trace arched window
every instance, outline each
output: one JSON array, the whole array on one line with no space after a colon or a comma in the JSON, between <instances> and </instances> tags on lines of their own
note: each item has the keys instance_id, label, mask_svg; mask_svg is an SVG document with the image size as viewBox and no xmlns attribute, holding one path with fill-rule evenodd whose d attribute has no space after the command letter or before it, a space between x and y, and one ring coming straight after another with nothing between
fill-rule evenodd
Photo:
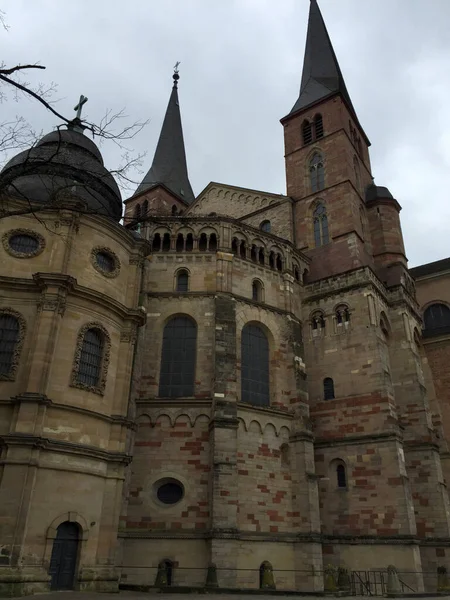
<instances>
[{"instance_id":1,"label":"arched window","mask_svg":"<svg viewBox=\"0 0 450 600\"><path fill-rule=\"evenodd\" d=\"M209 251L215 252L217 249L217 237L215 233L211 233L209 237L209 241L208 246Z\"/></svg>"},{"instance_id":2,"label":"arched window","mask_svg":"<svg viewBox=\"0 0 450 600\"><path fill-rule=\"evenodd\" d=\"M246 259L247 255L247 251L246 242L243 240L240 245L240 256L242 259Z\"/></svg>"},{"instance_id":3,"label":"arched window","mask_svg":"<svg viewBox=\"0 0 450 600\"><path fill-rule=\"evenodd\" d=\"M261 282L258 280L254 280L252 283L252 300L260 302L264 301L263 300L263 288Z\"/></svg>"},{"instance_id":4,"label":"arched window","mask_svg":"<svg viewBox=\"0 0 450 600\"><path fill-rule=\"evenodd\" d=\"M312 333L313 337L317 337L323 335L325 331L326 323L323 314L319 311L312 315L311 322Z\"/></svg>"},{"instance_id":5,"label":"arched window","mask_svg":"<svg viewBox=\"0 0 450 600\"><path fill-rule=\"evenodd\" d=\"M143 203L143 210L142 215L143 217L147 217L148 216L149 208L149 204L148 200L145 200Z\"/></svg>"},{"instance_id":6,"label":"arched window","mask_svg":"<svg viewBox=\"0 0 450 600\"><path fill-rule=\"evenodd\" d=\"M250 404L258 406L269 406L270 402L269 389L269 343L266 335L260 326L256 324L246 324L242 330L241 339L241 400Z\"/></svg>"},{"instance_id":7,"label":"arched window","mask_svg":"<svg viewBox=\"0 0 450 600\"><path fill-rule=\"evenodd\" d=\"M4 377L9 378L12 374L15 356L18 347L20 332L20 324L18 318L8 313L0 313L0 378Z\"/></svg>"},{"instance_id":8,"label":"arched window","mask_svg":"<svg viewBox=\"0 0 450 600\"><path fill-rule=\"evenodd\" d=\"M232 252L235 255L239 254L238 253L238 243L239 243L237 239L235 238L233 238L232 241L232 248L231 246Z\"/></svg>"},{"instance_id":9,"label":"arched window","mask_svg":"<svg viewBox=\"0 0 450 600\"><path fill-rule=\"evenodd\" d=\"M310 122L306 121L303 122L302 128L303 144L306 145L312 142L313 137L312 134L312 126Z\"/></svg>"},{"instance_id":10,"label":"arched window","mask_svg":"<svg viewBox=\"0 0 450 600\"><path fill-rule=\"evenodd\" d=\"M161 237L159 233L156 233L153 238L152 245L152 251L155 252L160 251L161 249Z\"/></svg>"},{"instance_id":11,"label":"arched window","mask_svg":"<svg viewBox=\"0 0 450 600\"><path fill-rule=\"evenodd\" d=\"M160 372L159 397L185 397L194 395L197 329L195 322L185 316L172 317L164 328Z\"/></svg>"},{"instance_id":12,"label":"arched window","mask_svg":"<svg viewBox=\"0 0 450 600\"><path fill-rule=\"evenodd\" d=\"M324 162L322 156L316 152L313 156L310 162L309 167L311 187L311 190L313 193L324 189Z\"/></svg>"},{"instance_id":13,"label":"arched window","mask_svg":"<svg viewBox=\"0 0 450 600\"><path fill-rule=\"evenodd\" d=\"M324 134L323 124L323 120L321 114L317 114L314 119L315 138L316 140L322 138Z\"/></svg>"},{"instance_id":14,"label":"arched window","mask_svg":"<svg viewBox=\"0 0 450 600\"><path fill-rule=\"evenodd\" d=\"M313 213L314 233L314 237L315 247L319 247L329 243L329 236L328 221L327 214L325 206L320 202L316 207Z\"/></svg>"},{"instance_id":15,"label":"arched window","mask_svg":"<svg viewBox=\"0 0 450 600\"><path fill-rule=\"evenodd\" d=\"M275 590L275 585L273 572L273 568L270 562L265 561L260 565L259 572L259 585L260 589L264 589Z\"/></svg>"},{"instance_id":16,"label":"arched window","mask_svg":"<svg viewBox=\"0 0 450 600\"><path fill-rule=\"evenodd\" d=\"M179 271L178 272L176 278L176 291L181 292L187 292L189 289L189 274L187 270L183 269Z\"/></svg>"},{"instance_id":17,"label":"arched window","mask_svg":"<svg viewBox=\"0 0 450 600\"><path fill-rule=\"evenodd\" d=\"M294 265L294 277L296 281L300 281L300 272L298 266Z\"/></svg>"},{"instance_id":18,"label":"arched window","mask_svg":"<svg viewBox=\"0 0 450 600\"><path fill-rule=\"evenodd\" d=\"M185 250L188 251L192 251L193 249L193 235L192 233L188 233L186 237L186 241Z\"/></svg>"},{"instance_id":19,"label":"arched window","mask_svg":"<svg viewBox=\"0 0 450 600\"><path fill-rule=\"evenodd\" d=\"M260 227L261 231L266 232L270 232L271 230L271 222L268 220L264 220L260 225Z\"/></svg>"},{"instance_id":20,"label":"arched window","mask_svg":"<svg viewBox=\"0 0 450 600\"><path fill-rule=\"evenodd\" d=\"M333 379L328 377L323 380L323 384L324 400L330 400L335 398L334 385Z\"/></svg>"},{"instance_id":21,"label":"arched window","mask_svg":"<svg viewBox=\"0 0 450 600\"><path fill-rule=\"evenodd\" d=\"M99 329L91 328L85 332L82 344L77 375L77 381L82 384L95 387L99 385L104 347L104 335Z\"/></svg>"},{"instance_id":22,"label":"arched window","mask_svg":"<svg viewBox=\"0 0 450 600\"><path fill-rule=\"evenodd\" d=\"M275 254L272 250L269 255L269 267L274 269L275 267Z\"/></svg>"},{"instance_id":23,"label":"arched window","mask_svg":"<svg viewBox=\"0 0 450 600\"><path fill-rule=\"evenodd\" d=\"M346 488L347 486L347 482L345 465L341 463L337 465L336 470L336 475L337 487L340 488Z\"/></svg>"},{"instance_id":24,"label":"arched window","mask_svg":"<svg viewBox=\"0 0 450 600\"><path fill-rule=\"evenodd\" d=\"M354 156L353 161L354 168L355 180L356 187L358 191L361 191L361 185L360 166L358 160L356 156Z\"/></svg>"},{"instance_id":25,"label":"arched window","mask_svg":"<svg viewBox=\"0 0 450 600\"><path fill-rule=\"evenodd\" d=\"M171 241L170 234L168 233L164 233L163 238L162 247L162 251L170 251L171 247Z\"/></svg>"},{"instance_id":26,"label":"arched window","mask_svg":"<svg viewBox=\"0 0 450 600\"><path fill-rule=\"evenodd\" d=\"M136 204L134 211L134 218L137 223L139 223L141 218L141 206L140 204Z\"/></svg>"},{"instance_id":27,"label":"arched window","mask_svg":"<svg viewBox=\"0 0 450 600\"><path fill-rule=\"evenodd\" d=\"M177 215L177 207L176 205L172 205L171 209L171 213L173 216Z\"/></svg>"},{"instance_id":28,"label":"arched window","mask_svg":"<svg viewBox=\"0 0 450 600\"><path fill-rule=\"evenodd\" d=\"M258 254L256 245L253 244L251 248L251 260L255 262L257 262L257 254Z\"/></svg>"},{"instance_id":29,"label":"arched window","mask_svg":"<svg viewBox=\"0 0 450 600\"><path fill-rule=\"evenodd\" d=\"M276 269L281 272L283 269L283 264L282 259L280 254L277 254L276 259Z\"/></svg>"},{"instance_id":30,"label":"arched window","mask_svg":"<svg viewBox=\"0 0 450 600\"><path fill-rule=\"evenodd\" d=\"M442 303L435 303L426 308L424 315L424 325L426 332L431 331L437 333L440 331L445 334L447 328L450 328L450 308L446 305Z\"/></svg>"},{"instance_id":31,"label":"arched window","mask_svg":"<svg viewBox=\"0 0 450 600\"><path fill-rule=\"evenodd\" d=\"M202 232L200 236L198 248L199 248L199 251L206 251L207 249L207 237L206 233Z\"/></svg>"},{"instance_id":32,"label":"arched window","mask_svg":"<svg viewBox=\"0 0 450 600\"><path fill-rule=\"evenodd\" d=\"M344 325L350 321L350 313L348 307L344 305L343 305L336 308L335 315L337 325Z\"/></svg>"},{"instance_id":33,"label":"arched window","mask_svg":"<svg viewBox=\"0 0 450 600\"><path fill-rule=\"evenodd\" d=\"M260 247L258 255L258 259L260 264L263 265L265 264L265 256L264 249Z\"/></svg>"},{"instance_id":34,"label":"arched window","mask_svg":"<svg viewBox=\"0 0 450 600\"><path fill-rule=\"evenodd\" d=\"M178 252L182 252L184 249L184 238L183 234L179 233L176 240L176 251Z\"/></svg>"}]
</instances>

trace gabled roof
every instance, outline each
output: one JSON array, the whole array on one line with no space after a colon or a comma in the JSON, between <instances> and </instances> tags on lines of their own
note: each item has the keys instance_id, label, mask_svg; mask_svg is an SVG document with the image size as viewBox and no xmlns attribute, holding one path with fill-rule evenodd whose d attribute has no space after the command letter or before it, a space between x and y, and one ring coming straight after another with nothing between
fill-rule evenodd
<instances>
[{"instance_id":1,"label":"gabled roof","mask_svg":"<svg viewBox=\"0 0 450 600\"><path fill-rule=\"evenodd\" d=\"M446 258L433 262L422 265L409 269L409 272L414 279L434 274L443 273L450 271L450 258Z\"/></svg>"},{"instance_id":2,"label":"gabled roof","mask_svg":"<svg viewBox=\"0 0 450 600\"><path fill-rule=\"evenodd\" d=\"M356 114L346 87L342 73L322 16L316 0L311 0L306 43L302 76L299 96L288 116L306 108L334 94L340 93L352 113L356 119Z\"/></svg>"},{"instance_id":3,"label":"gabled roof","mask_svg":"<svg viewBox=\"0 0 450 600\"><path fill-rule=\"evenodd\" d=\"M188 176L187 165L177 87L179 76L176 71L173 76L174 82L163 124L151 167L134 194L139 194L160 184L165 186L184 202L191 203L195 198Z\"/></svg>"}]
</instances>

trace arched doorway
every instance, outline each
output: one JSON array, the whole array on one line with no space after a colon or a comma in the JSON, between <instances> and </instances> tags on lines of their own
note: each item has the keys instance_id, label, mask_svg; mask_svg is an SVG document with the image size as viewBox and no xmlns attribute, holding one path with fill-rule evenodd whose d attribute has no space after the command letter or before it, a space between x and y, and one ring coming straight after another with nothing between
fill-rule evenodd
<instances>
[{"instance_id":1,"label":"arched doorway","mask_svg":"<svg viewBox=\"0 0 450 600\"><path fill-rule=\"evenodd\" d=\"M80 537L80 527L74 522L65 521L58 526L56 537L54 541L50 563L49 573L51 576L51 590L69 590L74 588L75 573L78 555L78 549Z\"/></svg>"}]
</instances>

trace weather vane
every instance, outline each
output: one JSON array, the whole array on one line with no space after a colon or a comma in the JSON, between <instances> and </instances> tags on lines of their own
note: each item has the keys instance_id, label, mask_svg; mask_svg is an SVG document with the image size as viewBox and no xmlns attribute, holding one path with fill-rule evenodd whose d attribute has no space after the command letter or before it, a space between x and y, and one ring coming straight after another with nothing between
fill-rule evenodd
<instances>
[{"instance_id":1,"label":"weather vane","mask_svg":"<svg viewBox=\"0 0 450 600\"><path fill-rule=\"evenodd\" d=\"M80 95L79 101L77 105L74 108L75 111L77 111L76 117L77 119L81 119L81 113L83 105L88 101L88 98L83 95Z\"/></svg>"},{"instance_id":2,"label":"weather vane","mask_svg":"<svg viewBox=\"0 0 450 600\"><path fill-rule=\"evenodd\" d=\"M178 68L180 64L180 60L179 62L178 60L174 66L174 74L178 74L179 73L179 69Z\"/></svg>"}]
</instances>

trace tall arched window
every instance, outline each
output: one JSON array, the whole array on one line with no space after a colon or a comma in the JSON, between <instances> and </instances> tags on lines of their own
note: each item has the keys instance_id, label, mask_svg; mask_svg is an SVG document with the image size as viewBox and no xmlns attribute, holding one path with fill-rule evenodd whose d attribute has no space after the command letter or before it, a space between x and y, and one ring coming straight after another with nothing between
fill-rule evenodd
<instances>
[{"instance_id":1,"label":"tall arched window","mask_svg":"<svg viewBox=\"0 0 450 600\"><path fill-rule=\"evenodd\" d=\"M314 119L315 138L316 140L322 138L324 134L323 123L322 115L318 114L317 114Z\"/></svg>"},{"instance_id":2,"label":"tall arched window","mask_svg":"<svg viewBox=\"0 0 450 600\"><path fill-rule=\"evenodd\" d=\"M313 137L312 132L312 126L310 122L306 121L303 122L302 128L303 144L306 145L312 142Z\"/></svg>"},{"instance_id":3,"label":"tall arched window","mask_svg":"<svg viewBox=\"0 0 450 600\"><path fill-rule=\"evenodd\" d=\"M141 217L141 206L140 204L136 204L134 211L134 218L136 222L136 224L139 224Z\"/></svg>"},{"instance_id":4,"label":"tall arched window","mask_svg":"<svg viewBox=\"0 0 450 600\"><path fill-rule=\"evenodd\" d=\"M194 396L194 391L196 356L197 327L194 321L185 315L171 318L164 328L160 372L159 397L177 397Z\"/></svg>"},{"instance_id":5,"label":"tall arched window","mask_svg":"<svg viewBox=\"0 0 450 600\"><path fill-rule=\"evenodd\" d=\"M311 192L316 192L324 189L324 163L323 158L320 154L316 152L313 156L310 162L309 167L311 187Z\"/></svg>"},{"instance_id":6,"label":"tall arched window","mask_svg":"<svg viewBox=\"0 0 450 600\"><path fill-rule=\"evenodd\" d=\"M176 240L176 251L178 252L182 252L184 249L184 237L182 233L179 233Z\"/></svg>"},{"instance_id":7,"label":"tall arched window","mask_svg":"<svg viewBox=\"0 0 450 600\"><path fill-rule=\"evenodd\" d=\"M199 251L206 251L207 249L207 244L208 240L207 235L204 231L200 236L199 241L198 247Z\"/></svg>"},{"instance_id":8,"label":"tall arched window","mask_svg":"<svg viewBox=\"0 0 450 600\"><path fill-rule=\"evenodd\" d=\"M187 270L183 269L179 271L178 272L176 278L176 291L181 292L187 292L189 289L189 274Z\"/></svg>"},{"instance_id":9,"label":"tall arched window","mask_svg":"<svg viewBox=\"0 0 450 600\"><path fill-rule=\"evenodd\" d=\"M149 209L149 205L148 200L146 200L143 202L143 206L142 215L143 217L147 217L148 215Z\"/></svg>"},{"instance_id":10,"label":"tall arched window","mask_svg":"<svg viewBox=\"0 0 450 600\"><path fill-rule=\"evenodd\" d=\"M162 251L170 251L171 247L171 240L170 233L164 233L163 237L162 246Z\"/></svg>"},{"instance_id":11,"label":"tall arched window","mask_svg":"<svg viewBox=\"0 0 450 600\"><path fill-rule=\"evenodd\" d=\"M269 346L267 336L259 325L253 324L246 324L242 330L241 339L241 400L250 404L258 406L269 406L270 402L269 387Z\"/></svg>"},{"instance_id":12,"label":"tall arched window","mask_svg":"<svg viewBox=\"0 0 450 600\"><path fill-rule=\"evenodd\" d=\"M328 400L333 399L335 398L334 383L333 379L328 377L323 380L323 386L324 400Z\"/></svg>"},{"instance_id":13,"label":"tall arched window","mask_svg":"<svg viewBox=\"0 0 450 600\"><path fill-rule=\"evenodd\" d=\"M18 318L10 314L4 313L0 313L0 377L8 377L12 374L14 363L15 355L18 347L20 331L20 324Z\"/></svg>"},{"instance_id":14,"label":"tall arched window","mask_svg":"<svg viewBox=\"0 0 450 600\"><path fill-rule=\"evenodd\" d=\"M161 249L161 238L160 233L156 233L153 238L152 247L152 251L155 252L160 251Z\"/></svg>"},{"instance_id":15,"label":"tall arched window","mask_svg":"<svg viewBox=\"0 0 450 600\"><path fill-rule=\"evenodd\" d=\"M329 243L329 236L328 221L327 214L325 206L320 202L316 207L313 213L314 233L314 238L315 246L318 247Z\"/></svg>"},{"instance_id":16,"label":"tall arched window","mask_svg":"<svg viewBox=\"0 0 450 600\"><path fill-rule=\"evenodd\" d=\"M215 233L211 233L209 237L208 247L209 251L215 252L216 250L217 252L217 237Z\"/></svg>"},{"instance_id":17,"label":"tall arched window","mask_svg":"<svg viewBox=\"0 0 450 600\"><path fill-rule=\"evenodd\" d=\"M347 486L347 482L345 465L341 463L337 465L336 470L336 475L337 487L340 488L346 488Z\"/></svg>"},{"instance_id":18,"label":"tall arched window","mask_svg":"<svg viewBox=\"0 0 450 600\"><path fill-rule=\"evenodd\" d=\"M172 205L171 209L171 213L173 216L177 215L177 207L176 205Z\"/></svg>"},{"instance_id":19,"label":"tall arched window","mask_svg":"<svg viewBox=\"0 0 450 600\"><path fill-rule=\"evenodd\" d=\"M85 333L82 345L77 376L78 382L88 386L97 386L99 382L100 376L104 345L104 338L102 332L97 329L92 328L87 330Z\"/></svg>"},{"instance_id":20,"label":"tall arched window","mask_svg":"<svg viewBox=\"0 0 450 600\"><path fill-rule=\"evenodd\" d=\"M450 308L446 305L442 303L436 303L431 305L425 310L424 317L424 321L425 333L430 332L438 333L439 331L446 332L447 328L450 328Z\"/></svg>"},{"instance_id":21,"label":"tall arched window","mask_svg":"<svg viewBox=\"0 0 450 600\"><path fill-rule=\"evenodd\" d=\"M264 301L263 300L263 287L260 281L255 279L252 283L252 300L260 302Z\"/></svg>"},{"instance_id":22,"label":"tall arched window","mask_svg":"<svg viewBox=\"0 0 450 600\"><path fill-rule=\"evenodd\" d=\"M271 222L268 220L264 220L260 225L260 227L261 231L266 232L270 232L271 230Z\"/></svg>"},{"instance_id":23,"label":"tall arched window","mask_svg":"<svg viewBox=\"0 0 450 600\"><path fill-rule=\"evenodd\" d=\"M356 187L358 191L361 191L361 183L360 166L358 160L356 156L354 156L353 161L354 168L355 180Z\"/></svg>"}]
</instances>

